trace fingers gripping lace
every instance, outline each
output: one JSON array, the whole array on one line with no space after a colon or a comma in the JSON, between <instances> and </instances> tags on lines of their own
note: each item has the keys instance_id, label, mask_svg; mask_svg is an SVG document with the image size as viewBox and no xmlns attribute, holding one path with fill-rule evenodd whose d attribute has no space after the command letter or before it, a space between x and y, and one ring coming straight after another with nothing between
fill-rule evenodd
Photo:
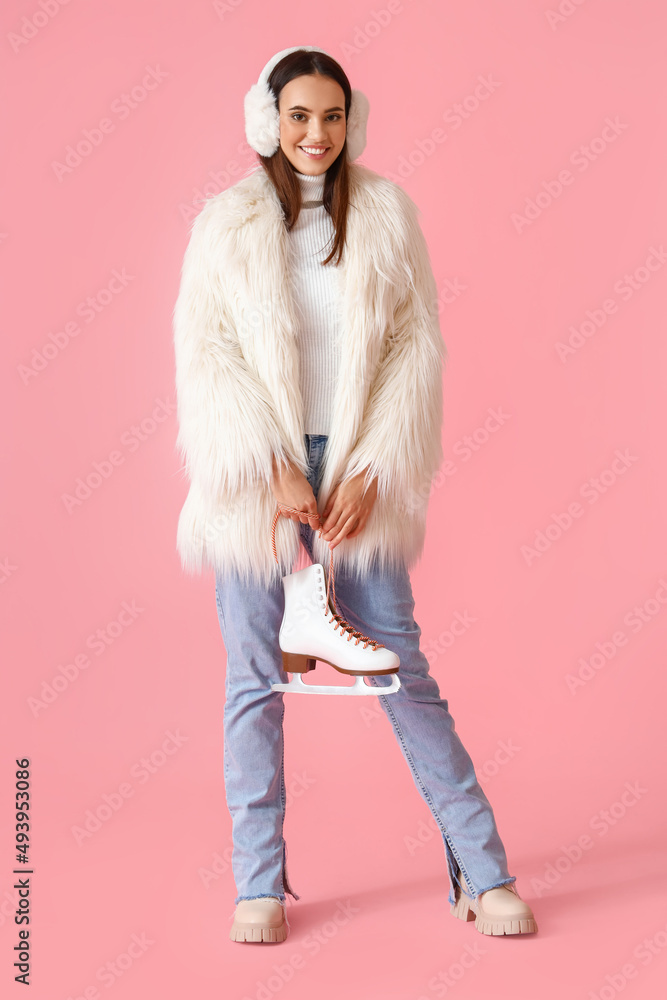
<instances>
[{"instance_id":1,"label":"fingers gripping lace","mask_svg":"<svg viewBox=\"0 0 667 1000\"><path fill-rule=\"evenodd\" d=\"M335 592L333 550L330 554L330 566L327 580L326 597L327 605L331 613L329 621L336 622L334 629L340 628L342 633L348 632L347 641L355 637L355 645L364 639L364 648L370 645L375 649L384 648L382 644L358 631L341 615L337 603ZM275 534L277 522L281 515L287 516L286 512L305 514L310 517L315 516L321 521L321 514L310 515L306 512L278 503L276 512L273 519L271 533L274 558L278 562ZM333 598L330 602L330 593Z\"/></svg>"}]
</instances>

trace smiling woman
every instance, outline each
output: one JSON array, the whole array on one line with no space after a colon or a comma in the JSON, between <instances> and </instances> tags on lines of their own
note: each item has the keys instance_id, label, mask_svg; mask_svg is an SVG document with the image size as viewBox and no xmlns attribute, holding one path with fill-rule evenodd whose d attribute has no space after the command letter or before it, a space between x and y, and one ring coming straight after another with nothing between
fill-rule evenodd
<instances>
[{"instance_id":1,"label":"smiling woman","mask_svg":"<svg viewBox=\"0 0 667 1000\"><path fill-rule=\"evenodd\" d=\"M333 693L310 683L285 683L287 671L299 677L319 662L362 680L355 693L376 695L443 840L452 914L490 935L529 933L537 929L531 909L517 894L493 813L421 647L409 572L423 551L430 484L441 463L442 369L446 353L438 323L437 290L415 204L400 186L355 161L365 148L368 101L351 86L341 66L323 50L309 45L278 52L245 97L246 137L260 157L257 170L208 202L192 227L174 317L179 438L191 484L178 524L178 545L185 569L215 568L217 615L228 655L224 723L224 777L234 845L232 866L238 894L230 937L235 941L284 941L287 936L286 893L298 900L286 872L283 691ZM336 563L336 580L331 599L322 564ZM312 562L300 571L292 568L303 552Z\"/></svg>"},{"instance_id":2,"label":"smiling woman","mask_svg":"<svg viewBox=\"0 0 667 1000\"><path fill-rule=\"evenodd\" d=\"M290 233L298 218L302 200L296 172L323 179L322 203L333 224L334 236L330 254L321 262L326 265L335 258L340 262L345 236L349 199L349 180L348 161L354 160L359 153L354 148L350 151L349 125L356 132L364 132L360 139L365 145L365 121L368 111L368 103L361 91L353 91L345 74L336 62L323 53L313 50L305 63L303 53L296 51L278 62L268 76L267 85L277 96L278 147L265 156L260 150L260 159L265 171L272 181L283 209L286 229ZM344 149L348 149L348 156L341 155ZM353 134L352 143L359 142Z\"/></svg>"},{"instance_id":3,"label":"smiling woman","mask_svg":"<svg viewBox=\"0 0 667 1000\"><path fill-rule=\"evenodd\" d=\"M345 141L346 127L343 89L335 80L318 74L300 76L292 79L282 89L279 102L281 129L280 145L286 156L297 169L309 174L322 174L341 152ZM332 101L332 107L322 107ZM316 168L306 161L318 164Z\"/></svg>"}]
</instances>

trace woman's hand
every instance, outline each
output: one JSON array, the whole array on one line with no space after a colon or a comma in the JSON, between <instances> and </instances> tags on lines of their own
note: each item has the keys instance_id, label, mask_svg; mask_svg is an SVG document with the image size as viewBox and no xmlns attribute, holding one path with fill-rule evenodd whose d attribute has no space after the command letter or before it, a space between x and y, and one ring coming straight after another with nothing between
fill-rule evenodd
<instances>
[{"instance_id":1,"label":"woman's hand","mask_svg":"<svg viewBox=\"0 0 667 1000\"><path fill-rule=\"evenodd\" d=\"M331 550L346 537L351 538L359 534L363 529L369 517L377 497L377 478L373 478L365 495L363 492L366 469L357 475L337 484L328 500L323 514L322 537L328 542Z\"/></svg>"},{"instance_id":2,"label":"woman's hand","mask_svg":"<svg viewBox=\"0 0 667 1000\"><path fill-rule=\"evenodd\" d=\"M286 510L282 512L284 516L296 521L309 524L313 530L318 530L320 526L320 516L317 510L317 502L309 482L300 470L292 464L287 468L281 463L279 469L274 455L273 466L273 478L271 482L271 489L278 503L295 508L304 513L298 514Z\"/></svg>"}]
</instances>

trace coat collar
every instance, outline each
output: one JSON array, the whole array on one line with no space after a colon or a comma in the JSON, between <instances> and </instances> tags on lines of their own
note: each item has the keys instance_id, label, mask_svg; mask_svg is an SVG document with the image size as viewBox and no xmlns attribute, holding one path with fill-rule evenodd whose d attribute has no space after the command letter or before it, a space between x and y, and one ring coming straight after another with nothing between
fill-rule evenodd
<instances>
[{"instance_id":1,"label":"coat collar","mask_svg":"<svg viewBox=\"0 0 667 1000\"><path fill-rule=\"evenodd\" d=\"M216 197L216 234L220 253L217 270L244 358L264 385L281 426L295 454L301 457L304 470L307 466L297 339L297 313L291 285L290 238L283 221L282 206L270 179L261 166ZM408 263L408 229L403 188L360 164L350 163L350 208L348 212L345 250L340 265L334 266L339 284L342 360L333 406L331 429L324 456L320 498L324 504L343 471L360 429L372 378L382 357L401 293L411 279Z\"/></svg>"},{"instance_id":2,"label":"coat collar","mask_svg":"<svg viewBox=\"0 0 667 1000\"><path fill-rule=\"evenodd\" d=\"M398 242L404 234L406 201L410 199L400 186L362 164L351 161L348 165L349 174L350 208L348 215L348 227L352 216L356 211L365 216L367 225L374 221L377 233L387 235L388 223L399 225L394 237ZM282 208L273 184L263 168L259 165L249 174L216 197L225 226L230 229L237 229L263 221L267 216L282 222ZM382 217L387 219L383 226Z\"/></svg>"}]
</instances>

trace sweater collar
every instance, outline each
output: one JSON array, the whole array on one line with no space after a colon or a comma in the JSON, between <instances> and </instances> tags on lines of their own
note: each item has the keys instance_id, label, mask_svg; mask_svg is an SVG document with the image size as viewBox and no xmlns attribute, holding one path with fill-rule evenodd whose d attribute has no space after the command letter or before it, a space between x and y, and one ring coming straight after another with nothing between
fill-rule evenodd
<instances>
[{"instance_id":1,"label":"sweater collar","mask_svg":"<svg viewBox=\"0 0 667 1000\"><path fill-rule=\"evenodd\" d=\"M295 170L295 173L300 185L303 203L313 202L320 203L323 201L323 195L326 173L325 171L320 175L305 175Z\"/></svg>"}]
</instances>

